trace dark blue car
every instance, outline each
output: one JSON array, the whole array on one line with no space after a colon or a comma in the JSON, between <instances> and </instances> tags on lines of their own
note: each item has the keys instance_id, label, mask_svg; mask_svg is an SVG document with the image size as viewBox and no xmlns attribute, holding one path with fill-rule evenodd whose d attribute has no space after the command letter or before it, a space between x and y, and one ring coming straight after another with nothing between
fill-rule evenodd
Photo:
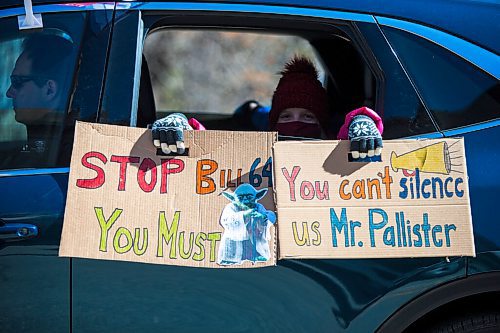
<instances>
[{"instance_id":1,"label":"dark blue car","mask_svg":"<svg viewBox=\"0 0 500 333\"><path fill-rule=\"evenodd\" d=\"M500 204L500 23L500 3L492 0L379 1L365 0L297 0L72 2L33 0L34 21L21 0L3 0L0 5L0 259L0 332L465 332L500 332L500 217L495 207ZM464 137L465 141L476 257L333 260L282 260L274 267L255 269L207 269L58 257L75 120L138 127L144 127L170 112L179 111L197 118L209 129L266 130L266 110L283 64L296 53L308 55L317 63L333 109L332 128L339 127L346 112L365 104L380 113L385 123L384 139ZM58 112L42 130L37 116L44 113L53 104ZM34 70L43 61L54 64L59 76ZM35 113L22 114L34 98L45 102ZM262 105L255 114L247 111L248 100ZM47 42L35 45L30 37L43 35ZM52 46L55 36L63 43Z\"/></svg>"}]
</instances>

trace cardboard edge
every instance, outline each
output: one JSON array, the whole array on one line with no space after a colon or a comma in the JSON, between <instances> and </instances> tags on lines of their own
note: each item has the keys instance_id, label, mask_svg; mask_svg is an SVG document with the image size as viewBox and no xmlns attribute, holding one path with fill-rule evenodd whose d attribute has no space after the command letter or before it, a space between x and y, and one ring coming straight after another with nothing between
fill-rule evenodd
<instances>
[{"instance_id":1,"label":"cardboard edge","mask_svg":"<svg viewBox=\"0 0 500 333\"><path fill-rule=\"evenodd\" d=\"M321 255L311 256L307 255L303 256L293 255L283 255L278 247L279 260L288 259L369 259L392 258L438 258L461 257L476 257L476 253L473 228L470 200L470 192L467 190L467 204L463 206L467 207L470 222L468 226L470 231L471 241L469 251L464 253L454 255L430 254L415 256L409 256L404 254L392 256L381 256L377 257L373 256L362 256L344 257L346 256L337 257L329 255ZM318 145L330 145L334 143L340 144L343 141L349 141L347 140L325 140L321 141L277 141L273 147L273 162L276 161L276 146L305 145L315 144ZM466 173L467 181L467 185L469 188L469 177L467 171L467 167L465 149L465 141L463 137L445 138L447 137L439 139L441 140L450 142L461 142L461 147L463 158L465 165L464 169ZM276 206L277 221L279 222L278 207L286 209L293 207L288 206L280 207L277 199L276 182L273 182L274 193ZM411 140L422 142L440 140L433 138L435 139L424 138L420 139L416 138ZM390 143L398 144L405 143L410 139L403 139L399 140L390 140ZM277 168L273 168L273 175L274 179L277 179ZM314 206L310 206L309 208L314 208Z\"/></svg>"},{"instance_id":2,"label":"cardboard edge","mask_svg":"<svg viewBox=\"0 0 500 333\"><path fill-rule=\"evenodd\" d=\"M278 134L276 131L267 132L267 139L272 141L271 142L267 141L267 146L270 147L270 151L272 167L271 166L273 180L271 189L272 191L274 205L276 218L276 221L274 225L273 257L274 262L272 266L277 266L279 258L279 221L278 217L276 196L275 185L274 162L275 161L274 156L274 146L278 140Z\"/></svg>"},{"instance_id":3,"label":"cardboard edge","mask_svg":"<svg viewBox=\"0 0 500 333\"><path fill-rule=\"evenodd\" d=\"M126 126L92 123L80 121L75 122L75 131L73 143L73 148L80 146L92 146L92 139L85 143L82 138L93 135L100 135L118 139L130 141L151 130ZM277 266L278 256L277 257L278 239L276 229L273 230L274 238L272 243L273 253L273 258L265 263L259 263L256 265L246 261L240 265L227 267L216 265L203 265L200 261L195 265L186 265L169 263L168 265L183 267L198 267L211 269L216 268L240 269L241 268L262 268L272 266ZM141 261L132 261L118 257L112 259L108 258L95 258L76 253L70 248L63 248L59 246L58 251L58 256L68 258L79 258L101 260L119 261L140 263L166 265L162 263L150 261L139 262ZM272 155L272 145L277 139L277 132L255 132L254 136L266 134L266 153ZM69 225L64 223L68 216L68 211L65 209L63 216L63 224L62 228L60 246L65 239L66 243L71 241L72 235L67 232L65 237L64 228ZM249 133L247 132L241 132L225 131L232 134L223 137L226 139L223 144L218 146L218 150L222 149L238 135ZM80 158L77 153L71 155L72 162L79 162ZM72 170L77 170L70 168L69 181L72 179ZM217 152L217 150L211 150L207 155ZM151 147L153 147L152 140ZM200 156L194 157L199 158Z\"/></svg>"},{"instance_id":4,"label":"cardboard edge","mask_svg":"<svg viewBox=\"0 0 500 333\"><path fill-rule=\"evenodd\" d=\"M186 131L184 131L184 138L189 137L189 139L193 141L185 147L190 151L189 155L181 156L190 159L196 159L205 157L216 153L221 150L226 146L228 142L233 141L236 136L244 134L253 133L256 135L268 135L271 133L276 133L275 138L276 136L275 142L277 139L277 132L248 131L241 131L219 130L192 130L190 134L186 135ZM197 146L197 141L200 140L202 135L208 135L208 133L214 133L218 136L226 136L226 140L221 144L209 151L204 151L200 153L191 153L196 150L191 146Z\"/></svg>"},{"instance_id":5,"label":"cardboard edge","mask_svg":"<svg viewBox=\"0 0 500 333\"><path fill-rule=\"evenodd\" d=\"M91 127L88 125L93 123L84 122L77 120L75 123L74 137L73 141L72 152L70 163L73 164L73 159L76 159L76 155L73 153L77 144L80 140L80 135L81 131L84 131ZM65 221L67 220L67 216L68 212L65 207L63 216L61 232L61 236L59 242L58 253L58 257L71 257L71 255L67 253L68 251L61 246L64 242L62 241L66 238L67 232L64 231L67 227ZM69 168L68 180L68 184L66 194L65 205L66 207L69 192L70 188L69 183L72 178L72 170L73 169Z\"/></svg>"},{"instance_id":6,"label":"cardboard edge","mask_svg":"<svg viewBox=\"0 0 500 333\"><path fill-rule=\"evenodd\" d=\"M464 258L475 257L475 250L469 254L451 255L431 255L433 254L418 256L410 256L406 255L394 256L351 256L353 257L340 256L336 257L336 256L321 255L313 256L304 255L296 256L292 255L286 256L280 256L279 260L304 259L321 259L344 260L348 260L355 259L353 260L362 259L405 259L428 258L446 258L448 261L450 257L454 258L456 257L460 258Z\"/></svg>"},{"instance_id":7,"label":"cardboard edge","mask_svg":"<svg viewBox=\"0 0 500 333\"><path fill-rule=\"evenodd\" d=\"M464 169L466 173L467 182L467 186L468 190L467 191L468 211L470 222L469 226L471 235L472 235L472 250L473 254L472 257L476 257L475 241L473 225L473 220L470 201L470 192L469 179L469 175L467 169L467 162L465 148L465 138L463 137L459 137L457 138L453 138L461 141L461 147L463 158L464 164Z\"/></svg>"},{"instance_id":8,"label":"cardboard edge","mask_svg":"<svg viewBox=\"0 0 500 333\"><path fill-rule=\"evenodd\" d=\"M338 144L342 142L350 143L348 139L340 139L338 140L305 140L283 141L277 141L275 145L327 145ZM392 144L403 144L410 140L422 142L439 140L452 141L460 140L460 137L447 137L443 138L419 138L397 139L390 139L383 141Z\"/></svg>"}]
</instances>

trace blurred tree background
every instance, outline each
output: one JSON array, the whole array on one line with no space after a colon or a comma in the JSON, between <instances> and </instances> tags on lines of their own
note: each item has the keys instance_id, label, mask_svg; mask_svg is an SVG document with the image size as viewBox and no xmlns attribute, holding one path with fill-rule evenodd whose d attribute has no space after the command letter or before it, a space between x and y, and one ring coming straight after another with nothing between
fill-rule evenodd
<instances>
[{"instance_id":1,"label":"blurred tree background","mask_svg":"<svg viewBox=\"0 0 500 333\"><path fill-rule=\"evenodd\" d=\"M287 61L295 54L308 56L315 61L321 76L323 72L317 61L312 48L306 40L298 37L242 32L187 30L170 29L157 31L148 36L145 42L144 50L150 69L157 111L177 111L203 113L233 113L236 108L247 100L253 99L270 106L272 95L280 77L279 73Z\"/></svg>"}]
</instances>

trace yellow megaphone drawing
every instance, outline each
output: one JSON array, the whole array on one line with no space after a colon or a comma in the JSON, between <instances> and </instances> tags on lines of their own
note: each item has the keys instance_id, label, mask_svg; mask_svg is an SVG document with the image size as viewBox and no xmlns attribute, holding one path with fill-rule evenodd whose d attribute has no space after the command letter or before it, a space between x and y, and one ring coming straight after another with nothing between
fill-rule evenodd
<instances>
[{"instance_id":1,"label":"yellow megaphone drawing","mask_svg":"<svg viewBox=\"0 0 500 333\"><path fill-rule=\"evenodd\" d=\"M451 171L451 161L447 143L444 141L414 150L399 156L393 151L390 160L392 170L396 172L400 169L411 171L418 169L422 172L443 174L448 175Z\"/></svg>"}]
</instances>

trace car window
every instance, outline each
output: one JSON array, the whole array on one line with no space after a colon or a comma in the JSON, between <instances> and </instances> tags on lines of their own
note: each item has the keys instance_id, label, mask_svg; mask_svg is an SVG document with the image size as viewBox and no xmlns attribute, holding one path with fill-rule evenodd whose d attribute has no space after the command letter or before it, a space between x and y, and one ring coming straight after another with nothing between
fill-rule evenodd
<instances>
[{"instance_id":1,"label":"car window","mask_svg":"<svg viewBox=\"0 0 500 333\"><path fill-rule=\"evenodd\" d=\"M300 37L283 35L244 32L193 30L163 29L147 35L144 46L144 53L149 66L156 107L157 119L174 111L196 116L210 129L226 127L236 129L230 120L241 105L253 99L264 106L270 106L273 92L278 82L283 64L294 54L304 55L313 60L319 72L320 80L324 78L324 70L308 41ZM261 119L257 129L266 129L267 113ZM225 124L224 119L228 120Z\"/></svg>"},{"instance_id":2,"label":"car window","mask_svg":"<svg viewBox=\"0 0 500 333\"><path fill-rule=\"evenodd\" d=\"M2 92L0 95L0 116L0 142L6 144L12 141L26 141L26 130L23 124L16 122L11 101L7 98L5 98L5 94L9 88L10 84L9 80L4 79L0 81L0 91ZM16 59L15 55L21 47L22 41L19 37L15 39L5 40L0 45L0 52L3 60L0 64L0 77L5 78L9 78L12 70L14 67Z\"/></svg>"},{"instance_id":3,"label":"car window","mask_svg":"<svg viewBox=\"0 0 500 333\"><path fill-rule=\"evenodd\" d=\"M217 31L211 21L211 28L182 28L178 26L161 26L151 19L146 21L155 27L146 35L143 52L145 56L142 67L138 119L145 113L145 109L154 109L155 116L149 118L160 118L172 112L181 112L199 120L209 129L268 130L266 112L259 113L259 123L249 127L241 124L239 115L246 102L256 100L269 112L272 96L284 64L297 53L312 58L320 72L321 80L328 93L331 117L331 138L335 138L347 112L363 106L371 107L382 116L385 126L384 138L390 139L436 132L436 127L382 34L375 24L360 22L358 31L343 22L315 23L303 24L300 29L281 28L278 23L254 19L256 26L277 26L273 29L236 28ZM147 84L151 84L153 92L149 102L144 104L146 92L142 91ZM360 32L367 40L361 40Z\"/></svg>"},{"instance_id":4,"label":"car window","mask_svg":"<svg viewBox=\"0 0 500 333\"><path fill-rule=\"evenodd\" d=\"M413 79L416 86L436 120L440 129L445 130L495 119L500 117L500 85L498 80L483 72L478 68L445 49L429 41L412 34L394 28L384 27L383 30L392 45L395 49L403 64Z\"/></svg>"},{"instance_id":5,"label":"car window","mask_svg":"<svg viewBox=\"0 0 500 333\"><path fill-rule=\"evenodd\" d=\"M68 147L65 143L64 123L67 117L67 106L72 90L73 77L85 15L81 13L63 15L45 15L44 20L44 28L36 31L19 31L16 18L8 18L0 21L0 55L3 60L0 65L0 109L0 169L52 167L60 165L60 156Z\"/></svg>"},{"instance_id":6,"label":"car window","mask_svg":"<svg viewBox=\"0 0 500 333\"><path fill-rule=\"evenodd\" d=\"M23 169L63 167L69 166L76 120L95 122L97 118L104 75L105 57L108 44L112 14L112 10L99 10L96 11L62 12L55 14L43 13L43 29L19 31L16 17L0 19L0 53L2 60L0 66L0 169Z\"/></svg>"},{"instance_id":7,"label":"car window","mask_svg":"<svg viewBox=\"0 0 500 333\"><path fill-rule=\"evenodd\" d=\"M361 23L357 23L357 27L359 28L367 42L371 52L373 52L376 61L372 66L374 70L379 72L378 85L378 110L381 110L382 115L384 122L384 138L389 139L420 135L437 131L430 117L418 96L409 79L401 67L379 29L374 24Z\"/></svg>"}]
</instances>

